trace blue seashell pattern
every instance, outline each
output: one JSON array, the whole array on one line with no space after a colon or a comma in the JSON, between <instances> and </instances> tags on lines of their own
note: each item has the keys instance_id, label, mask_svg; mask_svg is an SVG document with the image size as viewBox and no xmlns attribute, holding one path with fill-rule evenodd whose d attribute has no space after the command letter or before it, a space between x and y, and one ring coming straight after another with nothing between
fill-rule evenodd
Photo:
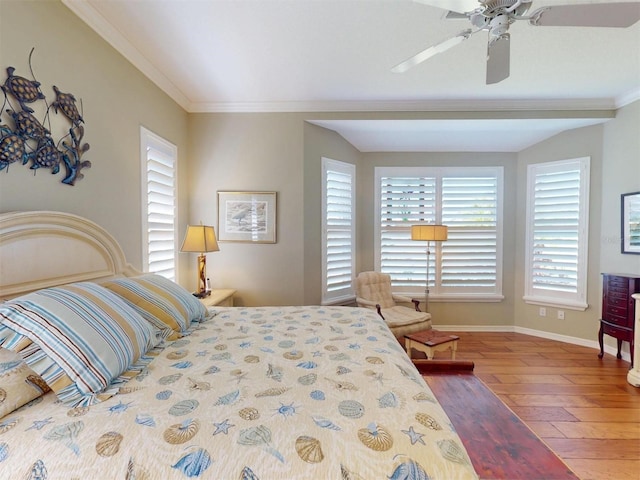
<instances>
[{"instance_id":1,"label":"blue seashell pattern","mask_svg":"<svg viewBox=\"0 0 640 480\"><path fill-rule=\"evenodd\" d=\"M204 322L195 322L187 337L165 344L148 354L153 358L138 379L118 385L118 394L97 404L75 408L57 405L54 392L41 396L38 404L0 418L0 478L103 478L106 471L122 472L122 478L156 478L165 480L222 478L253 480L276 478L375 478L399 480L438 478L478 480L466 451L446 415L404 351L376 312L357 308L304 306L300 307L254 307L212 308L213 316Z\"/></svg>"}]
</instances>

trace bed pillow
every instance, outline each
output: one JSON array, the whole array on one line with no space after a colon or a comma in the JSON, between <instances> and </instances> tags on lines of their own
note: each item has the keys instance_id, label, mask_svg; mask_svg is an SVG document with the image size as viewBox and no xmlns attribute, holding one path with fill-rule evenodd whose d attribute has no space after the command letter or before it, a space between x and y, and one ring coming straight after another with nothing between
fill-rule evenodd
<instances>
[{"instance_id":1,"label":"bed pillow","mask_svg":"<svg viewBox=\"0 0 640 480\"><path fill-rule=\"evenodd\" d=\"M0 348L0 418L8 414L29 402L39 397L50 389L43 379L30 368L25 363L15 352Z\"/></svg>"},{"instance_id":2,"label":"bed pillow","mask_svg":"<svg viewBox=\"0 0 640 480\"><path fill-rule=\"evenodd\" d=\"M206 307L195 297L185 289L176 283L157 274L146 274L138 277L122 278L104 283L103 285L126 300L144 318L157 328L163 330L168 339L173 340L185 335L194 321L201 321L206 317L207 313Z\"/></svg>"},{"instance_id":3,"label":"bed pillow","mask_svg":"<svg viewBox=\"0 0 640 480\"><path fill-rule=\"evenodd\" d=\"M45 289L22 296L0 305L0 346L18 352L27 365L40 375L62 402L71 406L90 405L109 397L116 392L107 390L120 376L132 368L152 348L161 340L160 333L147 322L119 297L100 285L86 282Z\"/></svg>"}]
</instances>

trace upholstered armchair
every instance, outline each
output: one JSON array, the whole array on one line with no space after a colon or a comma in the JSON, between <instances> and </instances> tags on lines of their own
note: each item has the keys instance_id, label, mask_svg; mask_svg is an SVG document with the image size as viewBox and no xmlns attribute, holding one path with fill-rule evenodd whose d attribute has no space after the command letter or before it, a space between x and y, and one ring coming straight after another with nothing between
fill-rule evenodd
<instances>
[{"instance_id":1,"label":"upholstered armchair","mask_svg":"<svg viewBox=\"0 0 640 480\"><path fill-rule=\"evenodd\" d=\"M419 307L419 300L393 294L391 288L391 280L389 275L376 272L361 272L356 279L356 301L358 306L377 310L378 314L383 318L400 343L404 344L404 335L431 328L431 313L421 311ZM414 303L414 309L396 303Z\"/></svg>"}]
</instances>

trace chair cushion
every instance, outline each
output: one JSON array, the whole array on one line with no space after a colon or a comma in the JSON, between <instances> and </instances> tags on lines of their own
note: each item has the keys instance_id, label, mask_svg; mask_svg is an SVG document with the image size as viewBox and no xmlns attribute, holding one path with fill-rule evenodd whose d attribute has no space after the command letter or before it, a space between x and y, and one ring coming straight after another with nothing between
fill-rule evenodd
<instances>
[{"instance_id":1,"label":"chair cushion","mask_svg":"<svg viewBox=\"0 0 640 480\"><path fill-rule=\"evenodd\" d=\"M357 296L376 303L380 305L382 309L393 307L395 304L391 291L391 280L389 275L376 272L362 272L357 276L356 283Z\"/></svg>"},{"instance_id":2,"label":"chair cushion","mask_svg":"<svg viewBox=\"0 0 640 480\"><path fill-rule=\"evenodd\" d=\"M382 308L382 314L387 324L391 328L400 327L430 320L431 316L428 312L420 312L410 308L402 306L394 306L390 308Z\"/></svg>"},{"instance_id":3,"label":"chair cushion","mask_svg":"<svg viewBox=\"0 0 640 480\"><path fill-rule=\"evenodd\" d=\"M408 335L422 331L432 329L432 322L430 318L428 320L421 322L414 323L414 324L391 328L392 332L404 347L404 336Z\"/></svg>"}]
</instances>

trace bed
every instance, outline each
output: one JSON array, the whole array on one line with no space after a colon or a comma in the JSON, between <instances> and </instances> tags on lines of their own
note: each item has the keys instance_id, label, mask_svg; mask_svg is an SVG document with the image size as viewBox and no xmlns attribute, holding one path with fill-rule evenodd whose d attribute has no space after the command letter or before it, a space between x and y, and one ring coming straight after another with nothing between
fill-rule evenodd
<instances>
[{"instance_id":1,"label":"bed","mask_svg":"<svg viewBox=\"0 0 640 480\"><path fill-rule=\"evenodd\" d=\"M0 214L0 389L0 477L5 478L50 479L92 478L129 480L189 478L243 479L478 479L461 440L444 411L396 339L374 311L360 308L312 306L206 308L180 286L154 275L143 274L128 264L119 245L103 228L86 219L61 212L18 212Z\"/></svg>"}]
</instances>

